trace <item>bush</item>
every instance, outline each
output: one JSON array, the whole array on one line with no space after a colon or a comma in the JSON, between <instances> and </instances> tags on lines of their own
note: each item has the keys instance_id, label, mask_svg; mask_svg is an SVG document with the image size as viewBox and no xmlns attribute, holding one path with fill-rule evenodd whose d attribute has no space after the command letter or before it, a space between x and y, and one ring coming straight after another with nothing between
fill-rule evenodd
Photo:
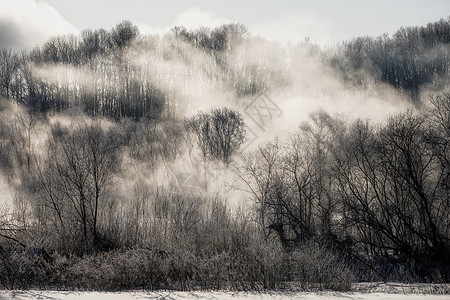
<instances>
[{"instance_id":1,"label":"bush","mask_svg":"<svg viewBox=\"0 0 450 300\"><path fill-rule=\"evenodd\" d=\"M43 250L39 248L29 248L22 251L12 251L0 249L0 284L6 289L14 289L41 288L47 287L51 281L49 277L51 273L51 262L47 253Z\"/></svg>"},{"instance_id":2,"label":"bush","mask_svg":"<svg viewBox=\"0 0 450 300\"><path fill-rule=\"evenodd\" d=\"M353 271L350 266L349 262L336 253L319 243L313 241L309 241L299 247L289 254L285 262L287 264L286 269L290 271L286 275L288 280L300 283L301 287L304 289L314 288L336 290L342 291L349 290L356 279Z\"/></svg>"},{"instance_id":3,"label":"bush","mask_svg":"<svg viewBox=\"0 0 450 300\"><path fill-rule=\"evenodd\" d=\"M148 249L131 249L124 251L112 251L95 255L87 256L79 260L68 269L68 276L70 279L70 284L77 289L100 290L111 290L154 289L167 287L167 268L165 265L164 257L160 254Z\"/></svg>"}]
</instances>

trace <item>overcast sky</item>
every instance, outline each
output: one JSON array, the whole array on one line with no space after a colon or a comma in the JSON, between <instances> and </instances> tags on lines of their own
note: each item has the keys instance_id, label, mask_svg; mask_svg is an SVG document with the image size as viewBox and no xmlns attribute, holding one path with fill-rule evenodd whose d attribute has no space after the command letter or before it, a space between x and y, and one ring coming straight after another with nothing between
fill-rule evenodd
<instances>
[{"instance_id":1,"label":"overcast sky","mask_svg":"<svg viewBox=\"0 0 450 300\"><path fill-rule=\"evenodd\" d=\"M450 14L450 0L375 0L371 1L355 0L324 1L314 0L229 0L225 1L203 0L192 1L180 0L129 0L125 1L111 0L0 0L0 47L31 47L44 41L50 36L55 34L76 33L85 28L101 28L110 29L123 20L129 20L138 25L142 33L163 33L175 25L182 25L192 28L203 26L216 26L224 23L237 22L245 24L254 35L261 35L269 39L283 42L304 40L307 35L312 42L326 45L357 36L366 35L377 36L386 32L391 34L401 26L425 25L443 18L448 18Z\"/></svg>"}]
</instances>

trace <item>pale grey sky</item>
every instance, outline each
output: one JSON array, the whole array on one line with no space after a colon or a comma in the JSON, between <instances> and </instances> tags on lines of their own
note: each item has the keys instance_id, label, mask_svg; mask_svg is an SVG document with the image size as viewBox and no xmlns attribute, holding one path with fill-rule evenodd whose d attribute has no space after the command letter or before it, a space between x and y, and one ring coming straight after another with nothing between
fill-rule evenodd
<instances>
[{"instance_id":1,"label":"pale grey sky","mask_svg":"<svg viewBox=\"0 0 450 300\"><path fill-rule=\"evenodd\" d=\"M269 39L285 42L289 40L296 41L303 40L307 35L314 42L324 45L362 35L376 36L386 32L391 34L401 26L425 25L430 22L449 17L450 13L450 0L375 0L371 1L355 0L324 1L314 0L260 0L256 1L242 0L230 0L226 1L204 0L187 1L179 0L129 0L125 1L105 0L0 0L0 46L29 46L40 42L52 34L75 32L87 28L111 28L123 20L129 20L138 25L143 33L152 32L165 32L175 25L184 25L188 27L214 26L229 22L239 22L245 24L254 35L262 35Z\"/></svg>"}]
</instances>

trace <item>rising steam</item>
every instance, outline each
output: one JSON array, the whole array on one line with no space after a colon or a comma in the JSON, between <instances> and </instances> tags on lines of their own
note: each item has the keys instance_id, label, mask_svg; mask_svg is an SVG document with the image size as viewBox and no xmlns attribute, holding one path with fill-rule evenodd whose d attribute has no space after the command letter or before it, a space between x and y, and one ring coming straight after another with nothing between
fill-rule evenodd
<instances>
[{"instance_id":1,"label":"rising steam","mask_svg":"<svg viewBox=\"0 0 450 300\"><path fill-rule=\"evenodd\" d=\"M282 141L314 112L319 110L351 120L362 118L380 122L390 115L411 107L394 88L386 84L374 82L370 67L357 74L365 83L366 88L345 87L342 75L324 61L324 52L334 55L332 50L325 50L308 42L287 45L246 34L243 39L230 37L224 51L218 51L213 55L202 47L175 33L177 29L164 35L137 36L125 48L92 58L88 64L69 64L62 62L30 62L27 66L32 77L55 91L61 91L68 98L89 105L89 95L99 90L112 91L122 97L128 97L127 85L134 84L141 90L151 89L157 91L165 101L164 110L171 110L170 118L181 120L202 111L206 112L214 108L227 107L240 112L246 124L249 142L244 151L255 149L261 144L278 136ZM204 168L198 154L188 146L182 145L178 158L173 161L164 161L151 165L138 162L129 157L125 159L128 167L123 172L120 184L116 185L117 193L125 198L129 190L135 190L135 182L145 183L148 187L174 183L201 189L201 184L189 181L195 179ZM73 123L94 122L91 118L73 111L69 115L68 111L48 116L50 124L60 123L73 128ZM227 170L224 175L219 166L208 177L214 182L209 183L211 192L229 193L225 183L231 179ZM3 201L10 201L12 194L4 184L0 188L5 196ZM49 132L42 129L39 144L43 145ZM155 125L154 132L164 133L164 125ZM110 128L116 126L104 119L102 126ZM39 152L39 146L32 149Z\"/></svg>"}]
</instances>

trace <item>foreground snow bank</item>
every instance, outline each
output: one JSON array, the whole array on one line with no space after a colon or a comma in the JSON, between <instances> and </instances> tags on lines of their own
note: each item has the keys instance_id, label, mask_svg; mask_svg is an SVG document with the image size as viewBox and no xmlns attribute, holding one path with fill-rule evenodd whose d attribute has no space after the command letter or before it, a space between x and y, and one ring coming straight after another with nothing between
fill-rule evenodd
<instances>
[{"instance_id":1,"label":"foreground snow bank","mask_svg":"<svg viewBox=\"0 0 450 300\"><path fill-rule=\"evenodd\" d=\"M325 292L308 293L304 292L167 292L121 292L117 293L97 292L64 292L42 291L0 291L0 300L19 300L40 299L63 300L123 300L156 299L174 300L201 299L221 299L228 300L245 299L249 300L256 299L278 299L276 300L291 299L326 300L330 299L379 300L418 300L422 299L433 300L446 300L450 297L446 295L418 294L407 294L371 293L363 293L359 292L351 293Z\"/></svg>"}]
</instances>

